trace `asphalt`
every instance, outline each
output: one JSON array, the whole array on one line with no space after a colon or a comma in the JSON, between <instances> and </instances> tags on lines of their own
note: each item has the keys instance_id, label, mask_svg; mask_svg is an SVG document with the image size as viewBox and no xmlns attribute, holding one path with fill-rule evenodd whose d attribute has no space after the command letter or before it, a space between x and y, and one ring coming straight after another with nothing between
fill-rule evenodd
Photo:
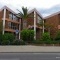
<instances>
[{"instance_id":1,"label":"asphalt","mask_svg":"<svg viewBox=\"0 0 60 60\"><path fill-rule=\"evenodd\" d=\"M38 46L26 45L22 45L20 46L0 46L0 53L13 52L13 53L17 52L17 53L21 52L25 53L24 52L28 53L28 52L32 53L30 52L38 52L36 53L41 52L39 53L44 52L60 52L60 46Z\"/></svg>"},{"instance_id":2,"label":"asphalt","mask_svg":"<svg viewBox=\"0 0 60 60\"><path fill-rule=\"evenodd\" d=\"M0 60L60 60L60 53L0 53Z\"/></svg>"}]
</instances>

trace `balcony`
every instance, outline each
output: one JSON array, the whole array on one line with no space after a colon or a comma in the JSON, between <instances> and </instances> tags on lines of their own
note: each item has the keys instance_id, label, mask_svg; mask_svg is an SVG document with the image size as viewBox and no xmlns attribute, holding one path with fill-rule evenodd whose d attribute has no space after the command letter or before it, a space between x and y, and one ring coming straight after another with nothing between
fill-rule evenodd
<instances>
[{"instance_id":1,"label":"balcony","mask_svg":"<svg viewBox=\"0 0 60 60\"><path fill-rule=\"evenodd\" d=\"M18 24L19 24L21 23L15 20L11 20L7 18L5 18L6 21ZM2 20L3 20L3 19L2 18Z\"/></svg>"},{"instance_id":2,"label":"balcony","mask_svg":"<svg viewBox=\"0 0 60 60\"><path fill-rule=\"evenodd\" d=\"M16 29L20 30L18 29L20 28L18 28L20 23L21 22L19 22L15 20L11 20L7 18L5 20L5 31L11 32L15 32ZM11 23L15 25L8 24Z\"/></svg>"},{"instance_id":3,"label":"balcony","mask_svg":"<svg viewBox=\"0 0 60 60\"><path fill-rule=\"evenodd\" d=\"M5 31L11 32L15 32L15 30L13 29L5 28Z\"/></svg>"}]
</instances>

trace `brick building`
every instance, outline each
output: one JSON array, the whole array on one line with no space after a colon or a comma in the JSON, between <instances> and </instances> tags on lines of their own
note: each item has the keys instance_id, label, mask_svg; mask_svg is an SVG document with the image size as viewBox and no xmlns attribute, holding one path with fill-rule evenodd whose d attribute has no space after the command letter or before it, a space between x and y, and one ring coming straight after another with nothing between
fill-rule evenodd
<instances>
[{"instance_id":1,"label":"brick building","mask_svg":"<svg viewBox=\"0 0 60 60\"><path fill-rule=\"evenodd\" d=\"M0 21L2 21L2 34L7 33L14 33L12 34L16 35L16 30L20 31L20 17L19 19L16 15L16 13L6 6L4 6L4 7L0 9ZM19 34L20 35L18 32L18 38L20 38Z\"/></svg>"},{"instance_id":2,"label":"brick building","mask_svg":"<svg viewBox=\"0 0 60 60\"><path fill-rule=\"evenodd\" d=\"M50 31L51 36L54 37L56 36L56 33L59 29L60 31L60 12L59 12L52 14L44 18L45 22L45 25L46 23L49 27L49 30L48 29L47 27L47 29L48 31Z\"/></svg>"},{"instance_id":3,"label":"brick building","mask_svg":"<svg viewBox=\"0 0 60 60\"><path fill-rule=\"evenodd\" d=\"M20 40L20 32L22 30L24 29L26 23L23 22L25 21L21 18L16 16L16 13L12 10L6 6L4 6L4 7L0 9L0 21L2 21L3 28L2 29L2 34L7 33L14 33L12 34L16 35L16 30L18 30L19 32L18 33L18 37ZM28 12L27 25L26 29L33 29L35 31L35 35L37 36L35 36L38 40L41 36L42 32L42 26L40 26L40 24L43 19L43 18L39 12L34 8L35 9L33 9L29 11ZM34 28L34 26L35 26L35 27Z\"/></svg>"}]
</instances>

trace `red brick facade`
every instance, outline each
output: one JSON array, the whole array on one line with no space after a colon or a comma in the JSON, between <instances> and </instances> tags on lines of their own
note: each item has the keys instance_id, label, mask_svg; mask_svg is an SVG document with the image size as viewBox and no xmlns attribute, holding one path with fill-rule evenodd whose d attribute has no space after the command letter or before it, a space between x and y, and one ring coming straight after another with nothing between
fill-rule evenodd
<instances>
[{"instance_id":1,"label":"red brick facade","mask_svg":"<svg viewBox=\"0 0 60 60\"><path fill-rule=\"evenodd\" d=\"M54 13L56 14L53 14L45 18L45 24L49 25L51 28L50 27L50 32L51 36L55 37L56 36L56 32L60 29L60 14L58 13Z\"/></svg>"}]
</instances>

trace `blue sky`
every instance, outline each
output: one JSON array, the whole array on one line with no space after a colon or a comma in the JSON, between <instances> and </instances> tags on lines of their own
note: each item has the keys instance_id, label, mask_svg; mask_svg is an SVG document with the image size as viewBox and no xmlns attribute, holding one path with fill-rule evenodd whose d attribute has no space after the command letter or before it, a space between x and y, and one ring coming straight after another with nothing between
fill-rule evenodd
<instances>
[{"instance_id":1,"label":"blue sky","mask_svg":"<svg viewBox=\"0 0 60 60\"><path fill-rule=\"evenodd\" d=\"M41 14L41 15L45 16L44 17L56 12L60 11L60 0L1 0L0 3L0 7L4 6L5 5L6 5L13 10L16 11L16 9L22 10L21 9L22 6L27 7L28 7L28 9L36 8Z\"/></svg>"}]
</instances>

